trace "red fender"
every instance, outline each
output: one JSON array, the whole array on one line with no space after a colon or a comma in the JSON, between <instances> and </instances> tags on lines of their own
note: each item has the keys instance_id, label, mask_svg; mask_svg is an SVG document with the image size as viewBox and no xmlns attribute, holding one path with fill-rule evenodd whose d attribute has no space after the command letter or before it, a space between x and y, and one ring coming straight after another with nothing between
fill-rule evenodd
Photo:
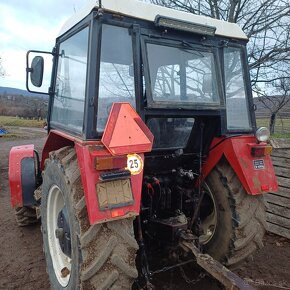
<instances>
[{"instance_id":1,"label":"red fender","mask_svg":"<svg viewBox=\"0 0 290 290\"><path fill-rule=\"evenodd\" d=\"M267 145L264 143L257 144L256 138L253 136L238 136L227 138L223 137L214 139L206 162L203 167L203 179L207 176L224 155L225 157L237 175L244 188L248 194L255 195L267 192L275 192L278 190L278 186L271 158L268 154L260 157L255 157L251 154L252 148Z\"/></svg>"},{"instance_id":2,"label":"red fender","mask_svg":"<svg viewBox=\"0 0 290 290\"><path fill-rule=\"evenodd\" d=\"M27 145L12 147L10 151L9 158L9 181L11 197L11 204L13 208L20 207L24 206L23 205L23 199L22 184L21 165L22 161L26 158L34 158L34 145L30 144L32 145Z\"/></svg>"},{"instance_id":3,"label":"red fender","mask_svg":"<svg viewBox=\"0 0 290 290\"><path fill-rule=\"evenodd\" d=\"M138 215L140 210L141 194L142 189L144 152L151 151L153 142L153 136L140 117L128 103L114 103L111 110L102 140L86 141L55 130L51 130L44 146L41 165L43 169L45 160L49 156L49 152L60 149L65 146L74 146L76 151L85 198L89 220L91 224L104 222L115 219L125 218ZM102 208L98 200L97 186L102 180L101 174L121 170L127 170L129 157L133 157L143 165L140 170L131 174L130 178L130 184L133 196L133 203L113 208Z\"/></svg>"},{"instance_id":4,"label":"red fender","mask_svg":"<svg viewBox=\"0 0 290 290\"><path fill-rule=\"evenodd\" d=\"M41 170L45 170L44 169L45 160L49 157L49 152L54 151L67 146L74 146L74 142L75 138L70 135L55 130L51 130L44 145L42 152L41 165Z\"/></svg>"}]
</instances>

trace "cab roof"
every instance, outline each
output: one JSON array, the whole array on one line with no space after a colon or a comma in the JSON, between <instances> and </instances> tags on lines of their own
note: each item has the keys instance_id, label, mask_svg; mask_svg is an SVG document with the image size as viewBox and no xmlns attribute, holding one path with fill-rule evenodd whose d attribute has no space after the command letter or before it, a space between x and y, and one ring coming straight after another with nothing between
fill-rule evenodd
<instances>
[{"instance_id":1,"label":"cab roof","mask_svg":"<svg viewBox=\"0 0 290 290\"><path fill-rule=\"evenodd\" d=\"M63 26L59 34L59 36L72 28L89 14L94 9L98 9L102 8L104 11L122 15L154 22L156 16L159 15L172 18L203 25L216 27L216 35L232 38L248 40L247 36L237 24L219 20L204 16L197 15L160 6L149 3L145 3L138 0L89 0L84 7L70 18L68 20Z\"/></svg>"}]
</instances>

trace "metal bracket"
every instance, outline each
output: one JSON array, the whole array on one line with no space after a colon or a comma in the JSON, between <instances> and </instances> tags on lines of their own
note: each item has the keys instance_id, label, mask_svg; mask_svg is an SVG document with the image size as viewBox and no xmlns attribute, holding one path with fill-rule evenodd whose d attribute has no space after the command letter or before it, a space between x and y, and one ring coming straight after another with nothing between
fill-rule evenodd
<instances>
[{"instance_id":1,"label":"metal bracket","mask_svg":"<svg viewBox=\"0 0 290 290\"><path fill-rule=\"evenodd\" d=\"M254 288L248 284L241 278L217 261L213 259L210 255L201 253L200 251L192 242L182 241L181 244L182 245L190 250L196 258L197 264L207 271L211 275L225 286L226 289L235 290L254 290Z\"/></svg>"}]
</instances>

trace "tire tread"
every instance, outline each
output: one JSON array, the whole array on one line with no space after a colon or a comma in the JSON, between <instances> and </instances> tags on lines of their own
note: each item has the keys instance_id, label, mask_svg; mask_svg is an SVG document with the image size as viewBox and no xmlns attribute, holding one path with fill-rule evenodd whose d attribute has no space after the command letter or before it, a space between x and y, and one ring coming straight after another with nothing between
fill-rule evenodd
<instances>
[{"instance_id":1,"label":"tire tread","mask_svg":"<svg viewBox=\"0 0 290 290\"><path fill-rule=\"evenodd\" d=\"M90 225L88 218L85 201L75 149L71 147L64 147L49 154L49 161L45 162L46 166L51 162L56 162L58 166L62 169L66 182L70 188L72 205L75 211L75 217L80 227L79 233L77 233L79 241L79 249L81 253L80 278L80 284L75 289L103 289L128 289L128 285L133 284L134 280L137 276L137 270L135 264L135 258L138 245L134 237L133 226L133 219L118 220L100 224Z\"/></svg>"},{"instance_id":2,"label":"tire tread","mask_svg":"<svg viewBox=\"0 0 290 290\"><path fill-rule=\"evenodd\" d=\"M263 239L265 231L266 220L265 215L265 205L263 201L263 196L254 196L247 194L238 177L227 161L223 160L217 165L216 169L224 182L224 186L228 191L231 207L233 219L233 223L232 242L226 258L226 265L232 268L236 268L246 259L250 257L255 251L263 246Z\"/></svg>"}]
</instances>

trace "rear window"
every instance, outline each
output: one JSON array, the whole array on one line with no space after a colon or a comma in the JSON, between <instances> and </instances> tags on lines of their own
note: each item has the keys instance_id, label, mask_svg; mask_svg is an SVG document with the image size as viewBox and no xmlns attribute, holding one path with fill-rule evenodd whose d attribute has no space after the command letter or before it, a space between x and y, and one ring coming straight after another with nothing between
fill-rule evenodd
<instances>
[{"instance_id":1,"label":"rear window","mask_svg":"<svg viewBox=\"0 0 290 290\"><path fill-rule=\"evenodd\" d=\"M214 104L218 105L220 102L217 87L216 70L215 66L214 53L210 51L204 51L200 48L187 48L175 47L157 44L147 43L147 49L152 99L152 105L175 105L188 106L198 104Z\"/></svg>"},{"instance_id":2,"label":"rear window","mask_svg":"<svg viewBox=\"0 0 290 290\"><path fill-rule=\"evenodd\" d=\"M148 127L154 136L154 141L153 148L158 149L174 149L185 148L188 142L192 128L194 124L194 118L150 118L147 122Z\"/></svg>"}]
</instances>

